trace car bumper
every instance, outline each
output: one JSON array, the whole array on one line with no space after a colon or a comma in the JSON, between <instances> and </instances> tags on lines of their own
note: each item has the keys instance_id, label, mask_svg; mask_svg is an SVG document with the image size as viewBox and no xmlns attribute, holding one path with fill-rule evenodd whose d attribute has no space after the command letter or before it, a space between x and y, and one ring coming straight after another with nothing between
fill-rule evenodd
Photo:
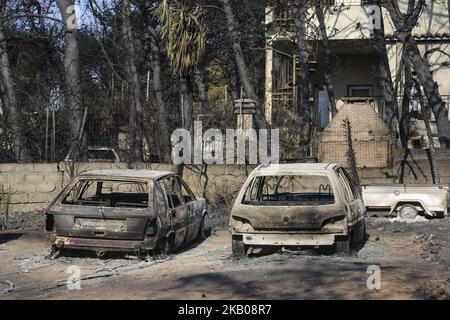
<instances>
[{"instance_id":1,"label":"car bumper","mask_svg":"<svg viewBox=\"0 0 450 320\"><path fill-rule=\"evenodd\" d=\"M278 246L324 246L333 245L335 242L335 236L343 236L343 233L339 234L329 233L316 233L312 234L296 233L241 233L238 235L242 235L242 240L245 245L256 245L261 246L265 245Z\"/></svg>"},{"instance_id":2,"label":"car bumper","mask_svg":"<svg viewBox=\"0 0 450 320\"><path fill-rule=\"evenodd\" d=\"M101 251L126 251L147 250L151 250L155 247L156 237L146 241L129 240L115 239L104 239L82 238L60 236L56 236L53 243L57 248L80 249L84 250Z\"/></svg>"}]
</instances>

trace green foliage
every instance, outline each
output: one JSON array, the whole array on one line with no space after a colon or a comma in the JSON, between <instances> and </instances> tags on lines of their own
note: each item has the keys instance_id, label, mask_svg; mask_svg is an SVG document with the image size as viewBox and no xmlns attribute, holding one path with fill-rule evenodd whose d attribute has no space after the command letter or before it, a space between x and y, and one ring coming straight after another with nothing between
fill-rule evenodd
<instances>
[{"instance_id":1,"label":"green foliage","mask_svg":"<svg viewBox=\"0 0 450 320\"><path fill-rule=\"evenodd\" d=\"M204 15L203 10L199 4L192 8L188 8L183 4L176 2L171 2L163 0L155 10L155 15L161 25L161 37L166 40L167 55L171 65L172 71L181 75L186 75L197 64L205 49L205 36L206 30L204 22Z\"/></svg>"}]
</instances>

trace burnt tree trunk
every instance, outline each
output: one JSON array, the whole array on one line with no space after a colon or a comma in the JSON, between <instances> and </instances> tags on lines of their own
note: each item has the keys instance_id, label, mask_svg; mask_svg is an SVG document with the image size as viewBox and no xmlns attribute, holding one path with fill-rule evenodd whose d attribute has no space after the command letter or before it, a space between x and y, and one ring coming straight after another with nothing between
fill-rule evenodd
<instances>
[{"instance_id":1,"label":"burnt tree trunk","mask_svg":"<svg viewBox=\"0 0 450 320\"><path fill-rule=\"evenodd\" d=\"M399 127L400 138L401 144L406 154L408 147L408 140L410 129L410 123L411 117L409 107L410 109L411 97L411 91L413 87L413 78L411 68L411 64L408 59L404 58L404 76L405 80L404 85L404 92L402 100L402 104L400 120Z\"/></svg>"},{"instance_id":2,"label":"burnt tree trunk","mask_svg":"<svg viewBox=\"0 0 450 320\"><path fill-rule=\"evenodd\" d=\"M332 55L331 48L327 32L324 14L324 7L323 0L314 0L315 10L316 15L319 22L319 27L321 35L322 42L324 49L324 79L329 101L330 110L334 118L337 112L335 98L334 87L332 81Z\"/></svg>"},{"instance_id":3,"label":"burnt tree trunk","mask_svg":"<svg viewBox=\"0 0 450 320\"><path fill-rule=\"evenodd\" d=\"M187 130L192 133L193 131L193 115L192 92L192 83L189 75L184 76L180 76L179 83L180 103L182 115L182 120L183 128Z\"/></svg>"},{"instance_id":4,"label":"burnt tree trunk","mask_svg":"<svg viewBox=\"0 0 450 320\"><path fill-rule=\"evenodd\" d=\"M208 91L204 81L204 74L205 70L201 67L198 64L195 68L194 73L194 80L197 88L198 94L199 99L203 109L203 113L205 114L209 114L211 112L211 108L209 104L208 97Z\"/></svg>"},{"instance_id":5,"label":"burnt tree trunk","mask_svg":"<svg viewBox=\"0 0 450 320\"><path fill-rule=\"evenodd\" d=\"M122 5L122 21L123 47L126 53L126 63L127 79L131 90L132 102L130 106L129 119L129 131L130 151L129 162L138 162L143 161L143 116L142 95L136 61L137 54L135 46L135 40L132 31L130 19L130 0L123 0Z\"/></svg>"},{"instance_id":6,"label":"burnt tree trunk","mask_svg":"<svg viewBox=\"0 0 450 320\"><path fill-rule=\"evenodd\" d=\"M442 148L448 148L450 145L450 132L449 127L448 112L442 99L440 94L438 85L434 80L429 68L427 61L421 55L416 42L411 36L405 41L405 54L411 62L413 67L416 72L421 84L423 85L424 92L436 120L440 144Z\"/></svg>"},{"instance_id":7,"label":"burnt tree trunk","mask_svg":"<svg viewBox=\"0 0 450 320\"><path fill-rule=\"evenodd\" d=\"M80 154L80 149L85 145L86 141L84 133L79 131L83 129L83 117L84 113L81 93L80 70L80 58L78 38L78 31L74 23L74 0L57 0L57 4L64 24L65 30L64 68L65 82L65 88L64 92L65 106L68 110L68 119L70 135L70 149L71 159L75 162L79 160ZM78 141L80 136L83 141Z\"/></svg>"},{"instance_id":8,"label":"burnt tree trunk","mask_svg":"<svg viewBox=\"0 0 450 320\"><path fill-rule=\"evenodd\" d=\"M428 143L429 147L427 151L428 151L428 157L431 170L432 179L434 184L440 184L440 174L437 160L437 156L435 147L432 135L430 123L430 119L431 111L427 102L424 98L421 88L421 84L418 80L413 78L414 84L418 92L418 96L421 107L421 119L424 121L426 129Z\"/></svg>"},{"instance_id":9,"label":"burnt tree trunk","mask_svg":"<svg viewBox=\"0 0 450 320\"><path fill-rule=\"evenodd\" d=\"M2 26L0 23L0 93L2 102L5 127L9 128L12 137L12 141L15 160L19 162L25 162L30 161L30 157L28 149L26 145L26 140L25 135L21 126L20 117L16 96L15 86L11 70L8 52L7 51L7 43Z\"/></svg>"},{"instance_id":10,"label":"burnt tree trunk","mask_svg":"<svg viewBox=\"0 0 450 320\"><path fill-rule=\"evenodd\" d=\"M450 28L450 0L447 0L448 12L449 26Z\"/></svg>"},{"instance_id":11,"label":"burnt tree trunk","mask_svg":"<svg viewBox=\"0 0 450 320\"><path fill-rule=\"evenodd\" d=\"M233 102L238 99L240 98L240 88L237 69L236 64L234 59L227 59L229 60L228 65L228 72L230 84L230 89L233 100Z\"/></svg>"},{"instance_id":12,"label":"burnt tree trunk","mask_svg":"<svg viewBox=\"0 0 450 320\"><path fill-rule=\"evenodd\" d=\"M156 31L149 25L148 27L150 34L151 59L153 83L153 87L155 92L158 114L159 143L159 153L160 161L167 163L171 163L171 145L170 136L168 128L167 111L167 107L163 95L163 87L161 81L161 70L160 47L160 39Z\"/></svg>"},{"instance_id":13,"label":"burnt tree trunk","mask_svg":"<svg viewBox=\"0 0 450 320\"><path fill-rule=\"evenodd\" d=\"M414 27L415 27L423 9L426 4L425 0L409 0L408 5L407 13L403 14L400 10L396 1L382 1L383 5L388 11L392 21L395 26L397 38L403 43L406 58L410 60L413 67L418 76L421 83L424 89L424 93L429 104L436 119L441 147L446 148L450 147L450 127L448 119L448 112L441 97L437 83L434 80L428 64L425 58L421 54L414 38L411 34Z\"/></svg>"},{"instance_id":14,"label":"burnt tree trunk","mask_svg":"<svg viewBox=\"0 0 450 320\"><path fill-rule=\"evenodd\" d=\"M402 146L403 152L403 157L400 166L399 184L404 184L405 168L408 164L408 158L410 154L410 151L408 147L408 142L410 130L411 114L410 110L410 106L412 99L411 94L414 82L413 83L413 78L410 61L405 57L403 57L404 81L404 91L402 100L401 117L400 115L399 127L400 141Z\"/></svg>"},{"instance_id":15,"label":"burnt tree trunk","mask_svg":"<svg viewBox=\"0 0 450 320\"><path fill-rule=\"evenodd\" d=\"M373 31L374 36L373 43L373 47L376 53L377 63L378 82L382 93L384 112L388 122L388 125L392 133L395 134L399 131L399 115L398 104L395 93L386 46L384 26L384 21L382 15L380 15L380 29L376 28ZM380 0L376 3L379 4Z\"/></svg>"},{"instance_id":16,"label":"burnt tree trunk","mask_svg":"<svg viewBox=\"0 0 450 320\"><path fill-rule=\"evenodd\" d=\"M310 118L310 101L311 93L310 86L309 63L309 59L310 55L307 44L307 32L305 24L307 20L307 8L305 3L301 2L297 4L296 13L294 18L297 34L297 44L299 52L300 68L300 84L298 92L298 97L297 101L299 101L298 112L300 116L301 135L300 140L300 145L299 147L301 156L305 157L308 156L308 151L310 143L310 137L312 129Z\"/></svg>"},{"instance_id":17,"label":"burnt tree trunk","mask_svg":"<svg viewBox=\"0 0 450 320\"><path fill-rule=\"evenodd\" d=\"M257 126L259 129L263 129L268 128L268 124L265 118L264 113L263 107L255 91L250 79L248 69L244 57L237 30L233 11L229 0L220 0L223 5L224 11L226 15L227 22L227 26L229 33L232 38L232 45L235 61L236 59L236 65L239 75L240 80L245 92L248 97L256 102L256 113L254 118Z\"/></svg>"}]
</instances>

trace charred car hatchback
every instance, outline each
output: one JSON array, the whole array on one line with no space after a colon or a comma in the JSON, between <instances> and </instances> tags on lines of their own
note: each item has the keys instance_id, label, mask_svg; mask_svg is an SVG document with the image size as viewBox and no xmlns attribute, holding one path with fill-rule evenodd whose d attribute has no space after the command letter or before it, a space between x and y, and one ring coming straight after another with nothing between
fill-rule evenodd
<instances>
[{"instance_id":1,"label":"charred car hatchback","mask_svg":"<svg viewBox=\"0 0 450 320\"><path fill-rule=\"evenodd\" d=\"M72 180L49 205L46 212L46 231L54 231L55 237L52 248L54 252L58 251L63 248L86 249L96 251L98 255L110 250L121 251L132 251L138 254L150 251L159 251L168 252L181 247L199 236L205 236L205 227L206 203L204 199L197 199L184 181L174 173L170 172L143 170L99 170L82 173Z\"/></svg>"},{"instance_id":2,"label":"charred car hatchback","mask_svg":"<svg viewBox=\"0 0 450 320\"><path fill-rule=\"evenodd\" d=\"M359 191L355 187L345 170L341 166L330 164L282 164L278 165L263 165L255 169L249 176L237 197L231 213L230 222L230 229L232 236L232 249L234 255L242 255L259 252L265 249L271 249L284 248L288 250L311 246L313 247L326 246L341 251L348 251L356 247L356 243L363 243L365 236L365 208Z\"/></svg>"}]
</instances>

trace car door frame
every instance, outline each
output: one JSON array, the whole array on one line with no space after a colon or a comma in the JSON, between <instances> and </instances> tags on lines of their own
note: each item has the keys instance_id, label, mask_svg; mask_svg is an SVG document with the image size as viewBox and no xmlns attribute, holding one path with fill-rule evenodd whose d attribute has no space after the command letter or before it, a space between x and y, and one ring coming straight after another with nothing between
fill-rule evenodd
<instances>
[{"instance_id":1,"label":"car door frame","mask_svg":"<svg viewBox=\"0 0 450 320\"><path fill-rule=\"evenodd\" d=\"M347 220L348 218L348 226L352 227L357 224L360 220L364 218L364 213L362 210L363 205L361 197L359 193L354 186L347 172L341 167L339 167L335 170L340 182L343 184L343 194L344 192L346 210L348 211Z\"/></svg>"},{"instance_id":2,"label":"car door frame","mask_svg":"<svg viewBox=\"0 0 450 320\"><path fill-rule=\"evenodd\" d=\"M160 186L164 193L167 206L167 214L169 222L171 227L172 235L172 248L175 249L181 247L186 241L187 236L188 232L188 224L189 206L185 202L182 196L181 191L181 185L179 185L179 195L180 204L176 207L174 207L168 194L164 184L162 180L169 179L173 179L179 183L179 180L177 179L177 175L167 175L157 180Z\"/></svg>"},{"instance_id":3,"label":"car door frame","mask_svg":"<svg viewBox=\"0 0 450 320\"><path fill-rule=\"evenodd\" d=\"M189 195L190 201L186 202L186 200L183 195L183 200L188 207L188 230L187 241L193 240L197 235L200 228L202 217L203 212L197 208L196 204L197 200L194 194L190 188L184 180L179 176L177 176L180 182L180 186L185 188Z\"/></svg>"}]
</instances>

